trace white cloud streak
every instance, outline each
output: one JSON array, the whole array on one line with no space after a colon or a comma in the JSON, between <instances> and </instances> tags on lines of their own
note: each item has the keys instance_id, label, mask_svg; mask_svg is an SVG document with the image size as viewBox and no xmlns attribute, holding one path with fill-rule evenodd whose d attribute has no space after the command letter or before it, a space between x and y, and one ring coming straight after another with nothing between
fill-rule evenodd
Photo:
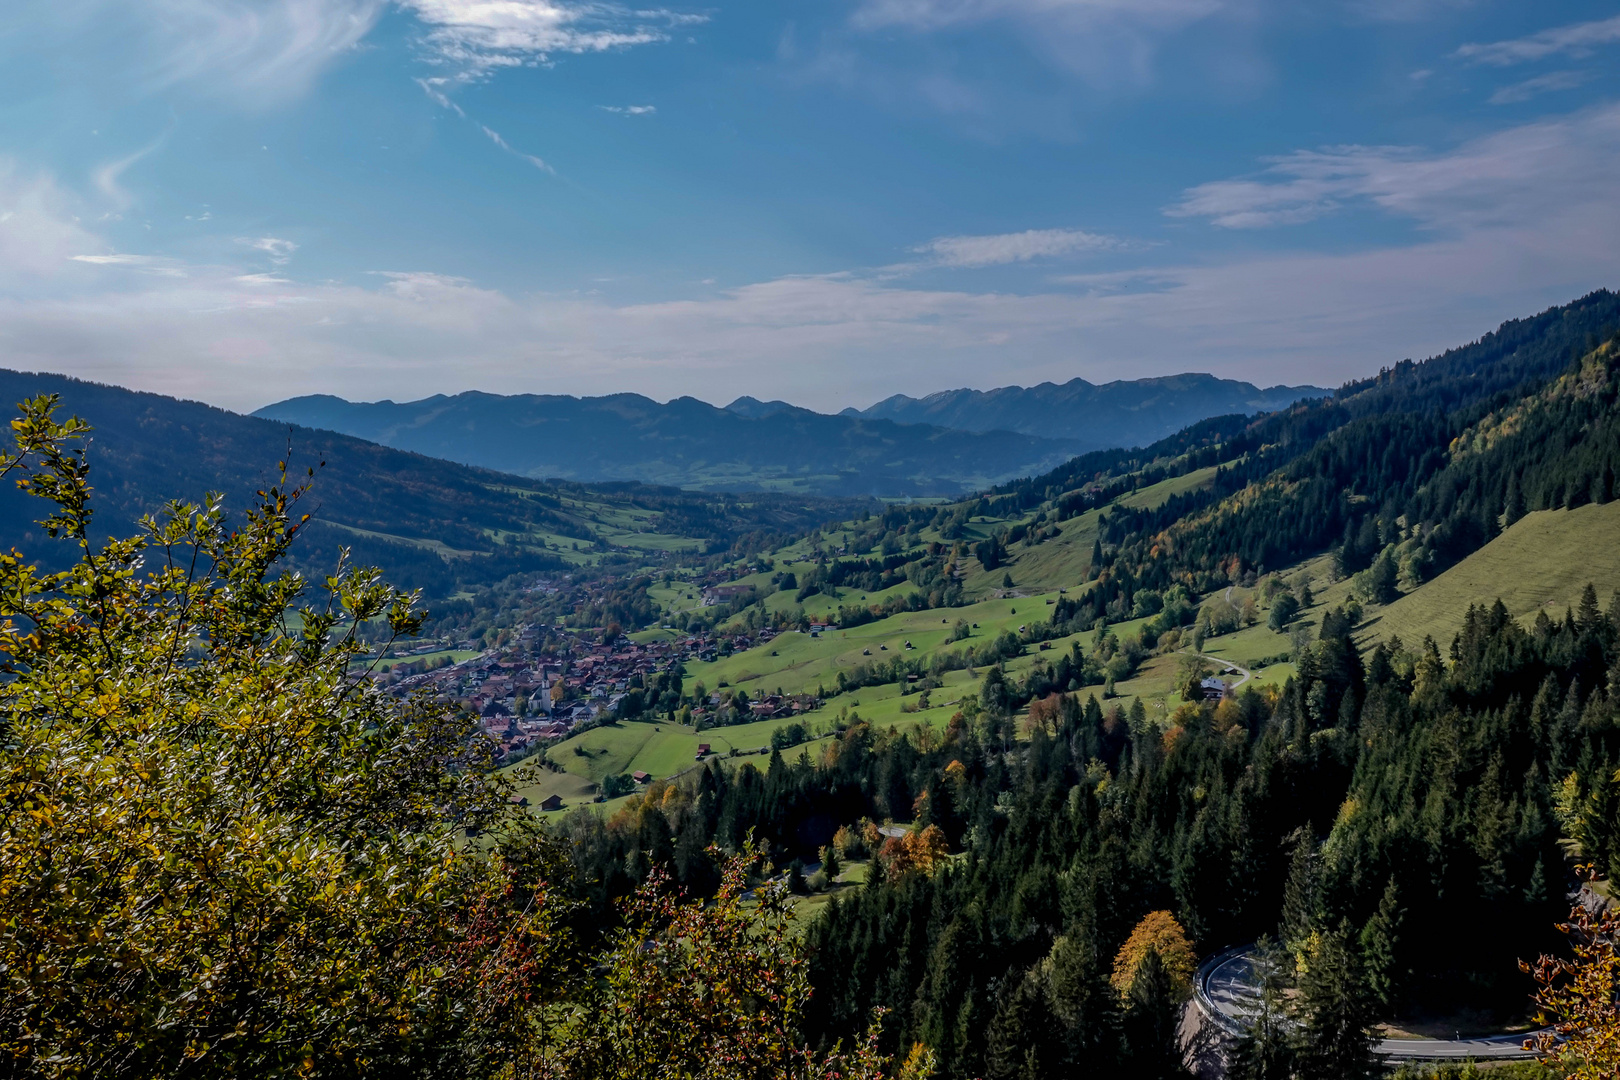
<instances>
[{"instance_id":1,"label":"white cloud streak","mask_svg":"<svg viewBox=\"0 0 1620 1080\"><path fill-rule=\"evenodd\" d=\"M1557 71L1499 88L1489 97L1488 102L1495 105L1512 104L1526 101L1545 93L1575 89L1589 81L1592 76L1588 73L1576 71Z\"/></svg>"},{"instance_id":2,"label":"white cloud streak","mask_svg":"<svg viewBox=\"0 0 1620 1080\"><path fill-rule=\"evenodd\" d=\"M189 275L178 260L163 257L125 253L110 253L95 255L70 255L71 261L102 267L115 267L126 268L147 274L180 279Z\"/></svg>"},{"instance_id":3,"label":"white cloud streak","mask_svg":"<svg viewBox=\"0 0 1620 1080\"><path fill-rule=\"evenodd\" d=\"M598 108L611 113L629 116L651 115L656 113L656 107L651 105L640 105L620 106L600 105Z\"/></svg>"},{"instance_id":4,"label":"white cloud streak","mask_svg":"<svg viewBox=\"0 0 1620 1080\"><path fill-rule=\"evenodd\" d=\"M121 93L155 91L184 86L231 98L239 107L266 108L305 93L328 66L352 50L374 27L388 0L15 0L21 10L7 13L15 26L54 28L71 36L50 45L64 63L81 66L85 79L113 78ZM39 48L42 42L15 36L4 44L19 48Z\"/></svg>"},{"instance_id":5,"label":"white cloud streak","mask_svg":"<svg viewBox=\"0 0 1620 1080\"><path fill-rule=\"evenodd\" d=\"M1060 257L1121 247L1115 238L1074 229L1042 229L995 235L967 235L940 237L914 249L917 253L930 256L934 265L955 268L977 268L1025 262L1033 259Z\"/></svg>"},{"instance_id":6,"label":"white cloud streak","mask_svg":"<svg viewBox=\"0 0 1620 1080\"><path fill-rule=\"evenodd\" d=\"M861 31L908 31L921 34L960 31L991 23L1004 24L1022 37L1031 49L1056 67L1101 88L1139 87L1151 82L1158 44L1163 37L1224 11L1234 0L862 0L851 17L851 27Z\"/></svg>"},{"instance_id":7,"label":"white cloud streak","mask_svg":"<svg viewBox=\"0 0 1620 1080\"><path fill-rule=\"evenodd\" d=\"M1469 43L1459 48L1455 56L1472 62L1499 66L1507 66L1539 60L1559 54L1579 57L1589 55L1601 46L1620 42L1620 15L1608 19L1584 22L1550 29L1521 38L1488 43Z\"/></svg>"},{"instance_id":8,"label":"white cloud streak","mask_svg":"<svg viewBox=\"0 0 1620 1080\"><path fill-rule=\"evenodd\" d=\"M415 80L433 102L465 119L467 113L449 97L443 88L451 81L447 78L438 77L436 78L419 78Z\"/></svg>"},{"instance_id":9,"label":"white cloud streak","mask_svg":"<svg viewBox=\"0 0 1620 1080\"><path fill-rule=\"evenodd\" d=\"M1620 164L1620 107L1606 105L1557 119L1520 126L1474 140L1446 152L1427 152L1416 148L1347 146L1297 152L1277 159L1259 176L1208 183L1191 188L1166 213L1174 217L1202 217L1225 228L1251 228L1302 223L1347 206L1369 205L1415 221L1426 228L1453 230L1498 226L1535 217L1556 215L1562 205L1586 204L1613 187L1613 169Z\"/></svg>"},{"instance_id":10,"label":"white cloud streak","mask_svg":"<svg viewBox=\"0 0 1620 1080\"><path fill-rule=\"evenodd\" d=\"M1222 5L1216 0L864 0L851 18L855 26L871 29L894 27L928 31L1001 19L1010 19L1061 25L1106 18L1125 18L1146 23L1178 25L1214 12Z\"/></svg>"},{"instance_id":11,"label":"white cloud streak","mask_svg":"<svg viewBox=\"0 0 1620 1080\"><path fill-rule=\"evenodd\" d=\"M539 157L516 150L497 132L485 125L479 124L480 129L492 142L503 150L529 163L535 167L549 174L555 174L555 170Z\"/></svg>"},{"instance_id":12,"label":"white cloud streak","mask_svg":"<svg viewBox=\"0 0 1620 1080\"><path fill-rule=\"evenodd\" d=\"M293 254L298 249L299 245L292 241L271 237L262 237L244 242L250 247L266 254L272 264L279 266L284 265L290 261Z\"/></svg>"},{"instance_id":13,"label":"white cloud streak","mask_svg":"<svg viewBox=\"0 0 1620 1080\"><path fill-rule=\"evenodd\" d=\"M544 64L555 54L601 52L668 41L673 28L706 22L709 16L662 9L636 10L613 4L572 0L397 0L426 27L424 43L432 60L456 70L458 80L478 79L503 68Z\"/></svg>"}]
</instances>

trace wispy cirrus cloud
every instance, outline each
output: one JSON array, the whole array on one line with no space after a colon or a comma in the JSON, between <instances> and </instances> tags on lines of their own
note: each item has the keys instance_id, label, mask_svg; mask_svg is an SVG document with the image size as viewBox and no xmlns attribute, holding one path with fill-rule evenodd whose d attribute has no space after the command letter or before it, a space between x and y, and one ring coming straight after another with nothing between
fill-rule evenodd
<instances>
[{"instance_id":1,"label":"wispy cirrus cloud","mask_svg":"<svg viewBox=\"0 0 1620 1080\"><path fill-rule=\"evenodd\" d=\"M1298 152L1276 159L1257 177L1206 182L1187 190L1180 201L1164 210L1170 217L1202 217L1223 228L1255 228L1306 223L1340 208L1346 201L1359 197L1376 197L1380 187L1379 178L1416 155L1410 148L1348 146Z\"/></svg>"},{"instance_id":2,"label":"wispy cirrus cloud","mask_svg":"<svg viewBox=\"0 0 1620 1080\"><path fill-rule=\"evenodd\" d=\"M1059 257L1119 248L1122 243L1114 237L1073 229L1033 229L1013 233L986 235L965 235L938 237L913 249L915 253L929 257L929 264L952 268L978 268L1026 262L1034 259Z\"/></svg>"},{"instance_id":3,"label":"wispy cirrus cloud","mask_svg":"<svg viewBox=\"0 0 1620 1080\"><path fill-rule=\"evenodd\" d=\"M273 265L281 266L287 264L300 245L292 241L274 237L261 237L242 241L248 246L267 255Z\"/></svg>"},{"instance_id":4,"label":"wispy cirrus cloud","mask_svg":"<svg viewBox=\"0 0 1620 1080\"><path fill-rule=\"evenodd\" d=\"M1488 99L1488 103L1496 105L1519 103L1547 93L1575 89L1589 81L1594 76L1585 72L1565 70L1553 72L1497 89Z\"/></svg>"},{"instance_id":5,"label":"wispy cirrus cloud","mask_svg":"<svg viewBox=\"0 0 1620 1080\"><path fill-rule=\"evenodd\" d=\"M171 277L185 277L186 272L177 260L163 257L126 253L109 253L105 254L83 254L70 256L71 261L102 267L119 267L135 269L148 273Z\"/></svg>"},{"instance_id":6,"label":"wispy cirrus cloud","mask_svg":"<svg viewBox=\"0 0 1620 1080\"><path fill-rule=\"evenodd\" d=\"M426 28L422 39L425 58L448 73L415 80L431 100L465 120L474 119L450 96L458 86L487 79L502 69L548 65L555 54L598 53L669 41L675 28L708 22L709 15L662 9L634 9L592 0L395 0ZM494 128L473 120L491 143L542 171L555 176L555 168L542 157L516 149ZM602 107L628 116L655 113L654 106Z\"/></svg>"},{"instance_id":7,"label":"wispy cirrus cloud","mask_svg":"<svg viewBox=\"0 0 1620 1080\"><path fill-rule=\"evenodd\" d=\"M636 105L622 106L598 105L599 109L612 113L629 116L651 115L656 113L656 107L651 105Z\"/></svg>"},{"instance_id":8,"label":"wispy cirrus cloud","mask_svg":"<svg viewBox=\"0 0 1620 1080\"><path fill-rule=\"evenodd\" d=\"M275 106L308 90L327 67L349 53L374 29L389 0L14 0L7 8L7 23L19 32L10 35L0 28L0 50L49 48L63 66L78 70L83 80L112 79L121 95L185 88L232 101L238 107L257 109Z\"/></svg>"},{"instance_id":9,"label":"wispy cirrus cloud","mask_svg":"<svg viewBox=\"0 0 1620 1080\"><path fill-rule=\"evenodd\" d=\"M1416 22L1430 17L1440 12L1466 7L1471 0L1348 0L1348 6L1351 12L1362 18L1377 22L1400 23Z\"/></svg>"},{"instance_id":10,"label":"wispy cirrus cloud","mask_svg":"<svg viewBox=\"0 0 1620 1080\"><path fill-rule=\"evenodd\" d=\"M555 170L542 159L537 156L514 149L500 134L486 125L480 124L480 129L492 142L503 150L527 162L540 170L555 175Z\"/></svg>"},{"instance_id":11,"label":"wispy cirrus cloud","mask_svg":"<svg viewBox=\"0 0 1620 1080\"><path fill-rule=\"evenodd\" d=\"M1468 43L1459 48L1455 55L1461 59L1497 66L1507 66L1539 60L1555 55L1586 56L1602 46L1620 42L1620 15L1608 19L1583 22L1549 29L1524 37L1489 43Z\"/></svg>"},{"instance_id":12,"label":"wispy cirrus cloud","mask_svg":"<svg viewBox=\"0 0 1620 1080\"><path fill-rule=\"evenodd\" d=\"M1304 223L1349 206L1368 205L1411 219L1427 228L1452 229L1481 227L1528 219L1611 196L1613 169L1620 165L1620 107L1609 105L1586 110L1561 118L1515 127L1442 151L1390 146L1348 146L1299 151L1273 160L1259 175L1196 185L1164 212L1173 217L1202 217L1223 228L1254 228Z\"/></svg>"},{"instance_id":13,"label":"wispy cirrus cloud","mask_svg":"<svg viewBox=\"0 0 1620 1080\"><path fill-rule=\"evenodd\" d=\"M153 261L153 257L126 253L75 255L70 257L73 261L102 266L130 266L145 265Z\"/></svg>"},{"instance_id":14,"label":"wispy cirrus cloud","mask_svg":"<svg viewBox=\"0 0 1620 1080\"><path fill-rule=\"evenodd\" d=\"M920 30L932 30L999 19L1014 19L1047 24L1072 25L1078 21L1120 17L1151 24L1175 25L1210 14L1222 6L1219 0L864 0L851 17L854 25L865 28L902 27Z\"/></svg>"},{"instance_id":15,"label":"wispy cirrus cloud","mask_svg":"<svg viewBox=\"0 0 1620 1080\"><path fill-rule=\"evenodd\" d=\"M952 32L992 23L1004 24L1020 35L1032 50L1055 66L1098 86L1109 88L1141 86L1151 81L1155 56L1161 38L1231 7L1231 0L861 0L850 18L850 26L861 31L903 30L918 33Z\"/></svg>"},{"instance_id":16,"label":"wispy cirrus cloud","mask_svg":"<svg viewBox=\"0 0 1620 1080\"><path fill-rule=\"evenodd\" d=\"M430 60L456 69L458 80L477 79L503 68L545 64L554 54L602 52L668 41L676 28L708 22L707 14L660 9L636 9L590 0L397 0L425 26L424 42Z\"/></svg>"}]
</instances>

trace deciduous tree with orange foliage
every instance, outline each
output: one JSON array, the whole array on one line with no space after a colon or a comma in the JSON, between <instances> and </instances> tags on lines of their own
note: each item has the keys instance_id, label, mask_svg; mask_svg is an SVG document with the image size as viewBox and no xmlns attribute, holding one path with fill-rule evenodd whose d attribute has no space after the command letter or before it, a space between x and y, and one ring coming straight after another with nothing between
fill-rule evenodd
<instances>
[{"instance_id":1,"label":"deciduous tree with orange foliage","mask_svg":"<svg viewBox=\"0 0 1620 1080\"><path fill-rule=\"evenodd\" d=\"M1535 997L1538 1022L1548 1026L1524 1045L1538 1052L1544 1064L1572 1080L1608 1080L1620 1074L1620 971L1620 915L1608 907L1597 912L1578 902L1572 909L1569 921L1558 928L1570 938L1572 957L1566 960L1543 954L1534 964L1521 963L1522 968L1533 975L1539 987Z\"/></svg>"},{"instance_id":2,"label":"deciduous tree with orange foliage","mask_svg":"<svg viewBox=\"0 0 1620 1080\"><path fill-rule=\"evenodd\" d=\"M923 829L897 837L888 837L878 853L890 878L895 879L911 872L929 874L949 856L949 844L945 833L936 825L930 825Z\"/></svg>"},{"instance_id":3,"label":"deciduous tree with orange foliage","mask_svg":"<svg viewBox=\"0 0 1620 1080\"><path fill-rule=\"evenodd\" d=\"M1150 954L1156 955L1167 973L1176 992L1183 997L1190 991L1192 978L1196 968L1196 957L1193 947L1181 925L1170 912L1161 910L1150 913L1142 918L1116 955L1110 982L1123 996L1129 994L1137 973Z\"/></svg>"}]
</instances>

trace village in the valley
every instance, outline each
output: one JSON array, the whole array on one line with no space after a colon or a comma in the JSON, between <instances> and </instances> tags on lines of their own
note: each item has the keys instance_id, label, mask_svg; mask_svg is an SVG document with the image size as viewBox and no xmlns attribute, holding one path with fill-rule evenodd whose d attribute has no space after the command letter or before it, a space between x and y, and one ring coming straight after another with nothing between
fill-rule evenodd
<instances>
[{"instance_id":1,"label":"village in the valley","mask_svg":"<svg viewBox=\"0 0 1620 1080\"><path fill-rule=\"evenodd\" d=\"M479 735L488 740L498 762L509 763L533 755L544 747L618 715L628 694L685 677L684 664L707 660L769 642L785 630L767 626L754 631L684 633L664 626L671 638L641 642L597 629L535 623L515 628L508 643L455 663L401 676L374 659L369 659L370 677L398 697L424 693L449 706L463 708L477 717ZM682 717L698 729L733 719L765 720L802 714L821 704L815 695L763 694L744 703L731 693L711 692L700 701L690 699L694 688L686 686ZM442 655L451 643L429 641L385 653L404 663L418 656ZM737 596L736 587L718 583L702 590L705 604L712 605ZM806 632L819 633L828 627L814 624ZM464 650L475 643L464 641L453 644Z\"/></svg>"}]
</instances>

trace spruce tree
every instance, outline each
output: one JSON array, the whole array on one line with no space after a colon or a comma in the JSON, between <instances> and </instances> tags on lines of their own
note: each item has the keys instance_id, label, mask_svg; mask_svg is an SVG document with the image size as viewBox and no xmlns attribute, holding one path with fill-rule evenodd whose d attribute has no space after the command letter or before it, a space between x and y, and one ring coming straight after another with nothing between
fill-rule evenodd
<instances>
[{"instance_id":1,"label":"spruce tree","mask_svg":"<svg viewBox=\"0 0 1620 1080\"><path fill-rule=\"evenodd\" d=\"M1576 617L1576 625L1582 633L1589 633L1598 628L1603 619L1594 585L1589 581L1583 590Z\"/></svg>"},{"instance_id":2,"label":"spruce tree","mask_svg":"<svg viewBox=\"0 0 1620 1080\"><path fill-rule=\"evenodd\" d=\"M1377 910L1361 932L1360 943L1367 992L1381 1011L1392 1011L1399 1002L1404 973L1399 966L1399 940L1404 911L1400 906L1397 882L1393 874L1388 880Z\"/></svg>"},{"instance_id":3,"label":"spruce tree","mask_svg":"<svg viewBox=\"0 0 1620 1080\"><path fill-rule=\"evenodd\" d=\"M832 845L825 845L820 850L822 869L830 882L836 879L842 868L836 847Z\"/></svg>"},{"instance_id":4,"label":"spruce tree","mask_svg":"<svg viewBox=\"0 0 1620 1080\"><path fill-rule=\"evenodd\" d=\"M1374 1049L1375 1038L1370 1028L1375 1018L1349 922L1345 919L1336 929L1317 935L1300 980L1300 1022L1302 1042L1298 1080L1372 1080L1382 1075L1382 1064Z\"/></svg>"},{"instance_id":5,"label":"spruce tree","mask_svg":"<svg viewBox=\"0 0 1620 1080\"><path fill-rule=\"evenodd\" d=\"M1127 1001L1123 1027L1131 1075L1146 1080L1179 1080L1190 1075L1185 1065L1179 1034L1180 1017L1183 999L1176 991L1172 977L1156 952L1149 952L1137 969Z\"/></svg>"},{"instance_id":6,"label":"spruce tree","mask_svg":"<svg viewBox=\"0 0 1620 1080\"><path fill-rule=\"evenodd\" d=\"M1040 1080L1045 1077L1058 1075L1051 1041L1054 1025L1039 981L1029 972L1021 976L1013 975L1003 993L985 1035L985 1080Z\"/></svg>"},{"instance_id":7,"label":"spruce tree","mask_svg":"<svg viewBox=\"0 0 1620 1080\"><path fill-rule=\"evenodd\" d=\"M1110 986L1098 961L1093 932L1083 925L1056 940L1041 971L1049 1004L1055 1018L1062 1026L1066 1063L1076 1070L1083 1069L1104 1076L1119 1062L1119 999Z\"/></svg>"},{"instance_id":8,"label":"spruce tree","mask_svg":"<svg viewBox=\"0 0 1620 1080\"><path fill-rule=\"evenodd\" d=\"M1315 926L1317 907L1317 862L1314 838L1302 827L1291 835L1293 849L1285 892L1282 919L1279 929L1280 940L1289 951L1297 951L1303 947Z\"/></svg>"},{"instance_id":9,"label":"spruce tree","mask_svg":"<svg viewBox=\"0 0 1620 1080\"><path fill-rule=\"evenodd\" d=\"M1522 518L1526 512L1525 501L1520 487L1517 472L1509 475L1504 511L1504 527L1510 526Z\"/></svg>"}]
</instances>

